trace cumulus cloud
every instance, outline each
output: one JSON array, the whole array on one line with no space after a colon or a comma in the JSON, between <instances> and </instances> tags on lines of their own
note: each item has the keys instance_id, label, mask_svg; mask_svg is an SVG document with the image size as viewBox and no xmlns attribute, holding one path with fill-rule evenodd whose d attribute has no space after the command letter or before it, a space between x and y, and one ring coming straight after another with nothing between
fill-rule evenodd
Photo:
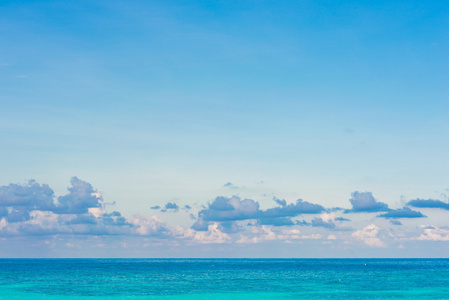
<instances>
[{"instance_id":1,"label":"cumulus cloud","mask_svg":"<svg viewBox=\"0 0 449 300\"><path fill-rule=\"evenodd\" d=\"M65 220L60 220L60 216L52 212L44 211L32 211L30 214L30 220L22 222L14 223L9 223L4 227L2 231L2 235L43 235L64 234L68 234L72 232L76 232L76 225L74 226L74 230L70 230L72 226L64 226Z\"/></svg>"},{"instance_id":2,"label":"cumulus cloud","mask_svg":"<svg viewBox=\"0 0 449 300\"><path fill-rule=\"evenodd\" d=\"M373 196L371 192L360 192L356 191L352 193L352 196L349 200L352 205L352 209L345 212L373 212L388 211L389 209L387 204L382 202L378 202Z\"/></svg>"},{"instance_id":3,"label":"cumulus cloud","mask_svg":"<svg viewBox=\"0 0 449 300\"><path fill-rule=\"evenodd\" d=\"M59 214L80 214L88 212L89 208L98 207L102 206L102 198L98 191L94 190L91 184L85 181L81 180L74 176L71 180L72 187L68 189L70 193L64 196L58 197L58 205L53 211Z\"/></svg>"},{"instance_id":4,"label":"cumulus cloud","mask_svg":"<svg viewBox=\"0 0 449 300\"><path fill-rule=\"evenodd\" d=\"M317 226L334 232L339 231L338 240L350 237L372 247L386 247L379 227L373 224L349 234L341 231L352 230L346 223L349 219L341 217L342 209L329 210L318 204L311 203L300 199L293 203L274 198L273 208L261 209L259 203L251 199L243 199L237 196L229 197L217 197L201 209L197 215L190 214L194 223L191 228L172 227L156 216L135 215L131 218L127 218L117 211L107 211L102 195L91 184L76 177L72 177L67 194L57 197L48 185L41 185L32 180L23 185L13 184L0 187L0 238L16 235L56 235L94 235L96 239L101 235L141 236L147 239L157 239L161 243L199 243L204 244L237 242L235 243L259 243L267 241L285 242L289 243L295 240L322 239L321 235L313 233ZM394 210L389 209L387 204L378 201L368 192L354 192L350 201L352 205L350 212L385 212L377 216L389 219L391 225L401 225L397 219L426 217L419 212L406 207ZM449 241L449 230L430 226L422 227L422 235L416 234L414 240ZM449 209L446 203L436 200L417 200L408 201L407 205L417 207L434 207ZM179 205L173 202L169 202L162 206L163 211L185 211L187 215L194 212L189 205ZM320 228L319 232L327 232L325 236L330 240L337 237ZM298 230L299 226L311 226L300 230L306 230L308 234L303 234ZM150 209L162 209L159 205ZM305 218L306 214L317 215ZM394 230L400 231L403 227L398 227Z\"/></svg>"},{"instance_id":5,"label":"cumulus cloud","mask_svg":"<svg viewBox=\"0 0 449 300\"><path fill-rule=\"evenodd\" d=\"M130 231L130 226L109 226L104 223L102 219L94 219L94 216L65 214L61 215L46 211L34 211L30 213L30 219L26 221L14 223L6 223L0 234L3 235L65 235L107 235L128 234L132 234Z\"/></svg>"},{"instance_id":6,"label":"cumulus cloud","mask_svg":"<svg viewBox=\"0 0 449 300\"><path fill-rule=\"evenodd\" d=\"M191 228L197 231L207 231L210 224L210 222L208 222L201 218L199 218L192 226Z\"/></svg>"},{"instance_id":7,"label":"cumulus cloud","mask_svg":"<svg viewBox=\"0 0 449 300\"><path fill-rule=\"evenodd\" d=\"M50 212L44 212L36 211L32 213L39 214L46 213L46 215L35 216L28 222L21 223L24 226L31 224L38 229L40 227L45 223L47 228L53 227L53 232L43 232L43 234L69 234L106 235L142 235L159 236L161 237L166 235L163 229L157 234L153 232L149 233L148 227L150 222L145 223L142 216L138 216L132 219L128 220L120 214L120 212L114 211L110 213L104 213L98 216L96 216L90 213L77 215L69 214L58 215ZM21 232L24 234L29 234L28 229L22 227ZM147 233L145 235L144 233L146 229ZM162 227L167 228L167 226Z\"/></svg>"},{"instance_id":8,"label":"cumulus cloud","mask_svg":"<svg viewBox=\"0 0 449 300\"><path fill-rule=\"evenodd\" d=\"M380 229L374 224L370 224L364 228L353 233L352 232L352 237L353 237L362 241L367 245L371 247L386 247L385 243L381 240L378 236Z\"/></svg>"},{"instance_id":9,"label":"cumulus cloud","mask_svg":"<svg viewBox=\"0 0 449 300\"><path fill-rule=\"evenodd\" d=\"M272 240L276 240L277 238L276 234L268 227L268 226L265 225L258 227L253 227L251 231L252 231L252 237L244 236L246 235L241 235L239 239L235 242L238 243L258 243L263 241Z\"/></svg>"},{"instance_id":10,"label":"cumulus cloud","mask_svg":"<svg viewBox=\"0 0 449 300\"><path fill-rule=\"evenodd\" d=\"M67 195L59 197L55 200L55 196L53 190L46 184L39 184L32 179L25 185L12 184L0 187L0 217L4 217L8 223L21 222L30 220L30 213L33 211L49 211L58 214L79 214L88 213L90 208L98 208L103 206L102 198L98 191L94 190L91 184L74 177L71 180L72 187L68 188L69 192Z\"/></svg>"},{"instance_id":11,"label":"cumulus cloud","mask_svg":"<svg viewBox=\"0 0 449 300\"><path fill-rule=\"evenodd\" d=\"M297 216L301 214L315 214L323 212L325 210L323 206L298 199L293 205L293 203L280 207L270 208L263 212L263 217L267 218L288 217L293 217Z\"/></svg>"},{"instance_id":12,"label":"cumulus cloud","mask_svg":"<svg viewBox=\"0 0 449 300\"><path fill-rule=\"evenodd\" d=\"M202 243L209 244L213 243L214 244L218 244L225 243L231 241L231 239L229 235L223 232L219 228L219 224L215 222L209 225L207 230L203 231L197 231L190 229L184 230L180 229L183 238L189 238L197 242Z\"/></svg>"},{"instance_id":13,"label":"cumulus cloud","mask_svg":"<svg viewBox=\"0 0 449 300\"><path fill-rule=\"evenodd\" d=\"M351 228L350 227L346 225L341 223L341 218L336 216L336 214L332 212L333 213L322 213L319 217L315 217L311 222L312 227L321 227L326 228L332 230L337 230L342 231L351 230ZM336 221L337 223L334 222Z\"/></svg>"},{"instance_id":14,"label":"cumulus cloud","mask_svg":"<svg viewBox=\"0 0 449 300\"><path fill-rule=\"evenodd\" d=\"M73 177L67 194L56 198L52 189L47 185L40 185L33 180L24 185L12 184L0 187L0 235L4 236L19 235L138 235L164 239L175 236L175 231L159 218L155 216L148 216L136 215L130 219L126 219L119 211L107 212L101 194L89 183ZM231 239L226 234L221 232L220 228L226 231L233 231L238 226L230 222L221 224L205 222L206 228L205 233L194 234L191 240L203 243L219 242ZM170 202L165 205L165 210L179 211L179 205ZM218 201L213 208L221 208ZM191 206L185 205L184 210L190 210ZM245 204L240 208L245 210Z\"/></svg>"},{"instance_id":15,"label":"cumulus cloud","mask_svg":"<svg viewBox=\"0 0 449 300\"><path fill-rule=\"evenodd\" d=\"M156 216L151 216L147 217L140 215L134 215L134 218L130 221L133 226L133 231L139 235L150 236L165 237L170 235L170 231L168 227L165 222L164 222Z\"/></svg>"},{"instance_id":16,"label":"cumulus cloud","mask_svg":"<svg viewBox=\"0 0 449 300\"><path fill-rule=\"evenodd\" d=\"M6 218L6 219L9 223L20 222L26 221L30 219L30 215L28 210L25 208L20 207L18 208L12 208L12 207L7 210L8 212Z\"/></svg>"},{"instance_id":17,"label":"cumulus cloud","mask_svg":"<svg viewBox=\"0 0 449 300\"><path fill-rule=\"evenodd\" d=\"M179 206L175 203L169 202L165 204L164 210L162 210L163 212L167 211L171 211L176 212L179 210Z\"/></svg>"},{"instance_id":18,"label":"cumulus cloud","mask_svg":"<svg viewBox=\"0 0 449 300\"><path fill-rule=\"evenodd\" d=\"M105 225L116 226L122 226L131 225L127 221L122 215L121 217L121 213L117 211L115 211L113 212L108 214L108 213L103 214L102 216L102 220Z\"/></svg>"},{"instance_id":19,"label":"cumulus cloud","mask_svg":"<svg viewBox=\"0 0 449 300\"><path fill-rule=\"evenodd\" d=\"M220 230L226 233L235 233L241 231L243 228L243 226L239 225L237 221L230 221L226 222L223 222L219 223L219 226Z\"/></svg>"},{"instance_id":20,"label":"cumulus cloud","mask_svg":"<svg viewBox=\"0 0 449 300\"><path fill-rule=\"evenodd\" d=\"M115 211L111 213L106 212L101 193L93 188L91 184L75 177L71 178L71 185L68 189L69 193L56 199L52 189L47 184L40 185L32 179L25 185L12 184L0 187L0 217L3 225L0 235L46 235L65 234L78 235L82 234L91 235L97 235L134 234L131 229L133 225L126 220L119 212Z\"/></svg>"},{"instance_id":21,"label":"cumulus cloud","mask_svg":"<svg viewBox=\"0 0 449 300\"><path fill-rule=\"evenodd\" d=\"M209 207L199 212L199 217L206 221L230 221L250 219L257 219L260 213L259 204L253 200L249 199L242 200L238 197L234 196L232 198L222 197L217 197L213 202L209 204Z\"/></svg>"},{"instance_id":22,"label":"cumulus cloud","mask_svg":"<svg viewBox=\"0 0 449 300\"><path fill-rule=\"evenodd\" d=\"M449 210L449 204L441 201L440 200L426 199L428 200L420 199L416 199L408 202L407 205L414 207L421 208L439 208L447 210Z\"/></svg>"},{"instance_id":23,"label":"cumulus cloud","mask_svg":"<svg viewBox=\"0 0 449 300\"><path fill-rule=\"evenodd\" d=\"M431 241L449 241L449 230L444 229L429 225L425 225L427 226L422 226L423 234L420 235L417 239L418 240Z\"/></svg>"},{"instance_id":24,"label":"cumulus cloud","mask_svg":"<svg viewBox=\"0 0 449 300\"><path fill-rule=\"evenodd\" d=\"M98 224L98 220L97 219L94 215L88 214L82 214L80 215L76 215L76 217L71 219L67 219L69 220L65 221L65 224L91 224L93 225Z\"/></svg>"},{"instance_id":25,"label":"cumulus cloud","mask_svg":"<svg viewBox=\"0 0 449 300\"><path fill-rule=\"evenodd\" d=\"M302 214L313 214L322 212L325 209L321 205L310 203L299 198L296 203L290 204L265 210L261 210L258 202L250 199L241 199L236 196L230 198L224 197L218 197L204 209L199 212L198 216L198 221L194 224L192 228L197 228L201 230L205 230L205 226L209 226L209 222L221 222L245 220L252 219L257 220L259 225L289 226L297 224L290 219Z\"/></svg>"},{"instance_id":26,"label":"cumulus cloud","mask_svg":"<svg viewBox=\"0 0 449 300\"><path fill-rule=\"evenodd\" d=\"M157 210L161 208L160 206L153 206L151 207L150 208L150 209L155 210Z\"/></svg>"},{"instance_id":27,"label":"cumulus cloud","mask_svg":"<svg viewBox=\"0 0 449 300\"><path fill-rule=\"evenodd\" d=\"M7 186L0 186L0 207L23 207L29 210L34 210L51 211L55 209L54 198L54 193L52 189L46 184L40 185L33 180L31 180L25 185L11 184Z\"/></svg>"},{"instance_id":28,"label":"cumulus cloud","mask_svg":"<svg viewBox=\"0 0 449 300\"><path fill-rule=\"evenodd\" d=\"M331 220L329 221L325 221L321 218L314 218L311 223L313 227L322 227L330 229L334 229L336 228L336 224Z\"/></svg>"},{"instance_id":29,"label":"cumulus cloud","mask_svg":"<svg viewBox=\"0 0 449 300\"><path fill-rule=\"evenodd\" d=\"M422 212L412 210L407 207L403 207L405 208L395 210L391 210L384 214L378 215L378 217L389 218L394 218L392 219L401 218L420 218L427 217L421 213Z\"/></svg>"}]
</instances>

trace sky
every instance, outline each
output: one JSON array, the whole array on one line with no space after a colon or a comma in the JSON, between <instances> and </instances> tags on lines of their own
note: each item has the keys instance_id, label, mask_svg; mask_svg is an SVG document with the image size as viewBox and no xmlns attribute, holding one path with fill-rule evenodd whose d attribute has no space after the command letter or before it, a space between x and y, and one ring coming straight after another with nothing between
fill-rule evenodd
<instances>
[{"instance_id":1,"label":"sky","mask_svg":"<svg viewBox=\"0 0 449 300\"><path fill-rule=\"evenodd\" d=\"M0 2L0 215L0 257L448 257L449 243L448 202L449 134L449 7L445 1L188 1L4 1Z\"/></svg>"}]
</instances>

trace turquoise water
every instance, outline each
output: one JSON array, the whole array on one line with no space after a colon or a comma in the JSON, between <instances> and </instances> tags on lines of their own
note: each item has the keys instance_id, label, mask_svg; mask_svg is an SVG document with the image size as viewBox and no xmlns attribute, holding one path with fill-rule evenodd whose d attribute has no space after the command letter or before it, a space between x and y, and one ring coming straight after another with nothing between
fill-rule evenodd
<instances>
[{"instance_id":1,"label":"turquoise water","mask_svg":"<svg viewBox=\"0 0 449 300\"><path fill-rule=\"evenodd\" d=\"M449 298L449 259L443 259L0 259L0 299L230 299L319 299L444 299Z\"/></svg>"}]
</instances>

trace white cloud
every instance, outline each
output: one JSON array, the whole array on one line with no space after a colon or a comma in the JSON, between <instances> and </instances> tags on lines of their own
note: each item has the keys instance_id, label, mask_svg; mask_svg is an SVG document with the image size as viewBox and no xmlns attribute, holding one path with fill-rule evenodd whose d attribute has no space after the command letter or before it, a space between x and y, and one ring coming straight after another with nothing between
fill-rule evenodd
<instances>
[{"instance_id":1,"label":"white cloud","mask_svg":"<svg viewBox=\"0 0 449 300\"><path fill-rule=\"evenodd\" d=\"M417 240L438 241L449 241L449 230L442 229L434 226L426 225L428 226L422 226L423 230L424 233L417 238Z\"/></svg>"},{"instance_id":2,"label":"white cloud","mask_svg":"<svg viewBox=\"0 0 449 300\"><path fill-rule=\"evenodd\" d=\"M322 235L320 234L313 234L309 235L305 235L301 236L301 239L321 239L322 237Z\"/></svg>"},{"instance_id":3,"label":"white cloud","mask_svg":"<svg viewBox=\"0 0 449 300\"><path fill-rule=\"evenodd\" d=\"M332 212L333 213L324 213L320 214L320 218L325 222L327 222L334 221L336 217L336 214Z\"/></svg>"},{"instance_id":4,"label":"white cloud","mask_svg":"<svg viewBox=\"0 0 449 300\"><path fill-rule=\"evenodd\" d=\"M289 230L282 230L281 234L277 236L279 240L280 239L288 240L293 239L301 239L302 237L300 233L300 230L295 229L291 229Z\"/></svg>"},{"instance_id":5,"label":"white cloud","mask_svg":"<svg viewBox=\"0 0 449 300\"><path fill-rule=\"evenodd\" d=\"M379 228L375 224L371 224L360 230L359 230L353 233L352 236L353 237L363 241L363 242L369 246L374 247L386 247L385 243L378 238Z\"/></svg>"},{"instance_id":6,"label":"white cloud","mask_svg":"<svg viewBox=\"0 0 449 300\"><path fill-rule=\"evenodd\" d=\"M253 236L251 238L240 234L240 238L235 242L238 243L258 243L263 241L272 240L276 240L277 238L276 234L267 226L263 225L259 227L255 226L251 228L251 233Z\"/></svg>"},{"instance_id":7,"label":"white cloud","mask_svg":"<svg viewBox=\"0 0 449 300\"><path fill-rule=\"evenodd\" d=\"M166 224L160 219L156 216L145 217L141 215L134 215L132 220L128 221L135 226L134 229L137 234L142 235L148 235L152 236L167 235L169 231Z\"/></svg>"},{"instance_id":8,"label":"white cloud","mask_svg":"<svg viewBox=\"0 0 449 300\"><path fill-rule=\"evenodd\" d=\"M265 241L282 240L286 241L302 239L321 239L322 237L320 234L304 235L301 234L300 230L294 229L282 230L275 233L270 227L266 225L263 225L259 227L256 226L251 228L251 237L246 236L241 234L240 237L235 243L257 243Z\"/></svg>"},{"instance_id":9,"label":"white cloud","mask_svg":"<svg viewBox=\"0 0 449 300\"><path fill-rule=\"evenodd\" d=\"M98 218L106 214L106 211L103 204L101 207L94 207L88 208L88 213L92 214L95 218Z\"/></svg>"},{"instance_id":10,"label":"white cloud","mask_svg":"<svg viewBox=\"0 0 449 300\"><path fill-rule=\"evenodd\" d=\"M4 230L2 229L6 227L7 227L8 223L5 218L2 218L0 221L0 231Z\"/></svg>"},{"instance_id":11,"label":"white cloud","mask_svg":"<svg viewBox=\"0 0 449 300\"><path fill-rule=\"evenodd\" d=\"M232 239L227 234L220 231L218 227L219 225L218 223L214 223L209 225L207 231L197 231L190 229L185 230L181 227L177 228L177 233L182 237L187 238L191 238L191 239L200 243L225 243L230 241Z\"/></svg>"}]
</instances>

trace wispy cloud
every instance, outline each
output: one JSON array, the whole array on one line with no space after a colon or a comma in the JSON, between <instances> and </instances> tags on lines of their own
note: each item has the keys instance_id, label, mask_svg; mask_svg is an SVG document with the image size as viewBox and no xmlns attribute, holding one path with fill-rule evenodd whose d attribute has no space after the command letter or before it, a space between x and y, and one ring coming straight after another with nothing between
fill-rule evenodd
<instances>
[{"instance_id":1,"label":"wispy cloud","mask_svg":"<svg viewBox=\"0 0 449 300\"><path fill-rule=\"evenodd\" d=\"M233 189L238 189L239 187L230 182L228 182L222 186L228 188Z\"/></svg>"},{"instance_id":2,"label":"wispy cloud","mask_svg":"<svg viewBox=\"0 0 449 300\"><path fill-rule=\"evenodd\" d=\"M441 201L440 200L428 199L427 200L421 199L416 199L408 202L407 205L414 207L421 208L438 208L442 209L449 210L449 204Z\"/></svg>"},{"instance_id":3,"label":"wispy cloud","mask_svg":"<svg viewBox=\"0 0 449 300\"><path fill-rule=\"evenodd\" d=\"M389 218L395 218L393 219L400 218L422 218L427 217L421 213L422 212L412 210L407 207L405 207L400 209L395 210L391 210L383 214L379 215L378 216L378 217Z\"/></svg>"}]
</instances>

